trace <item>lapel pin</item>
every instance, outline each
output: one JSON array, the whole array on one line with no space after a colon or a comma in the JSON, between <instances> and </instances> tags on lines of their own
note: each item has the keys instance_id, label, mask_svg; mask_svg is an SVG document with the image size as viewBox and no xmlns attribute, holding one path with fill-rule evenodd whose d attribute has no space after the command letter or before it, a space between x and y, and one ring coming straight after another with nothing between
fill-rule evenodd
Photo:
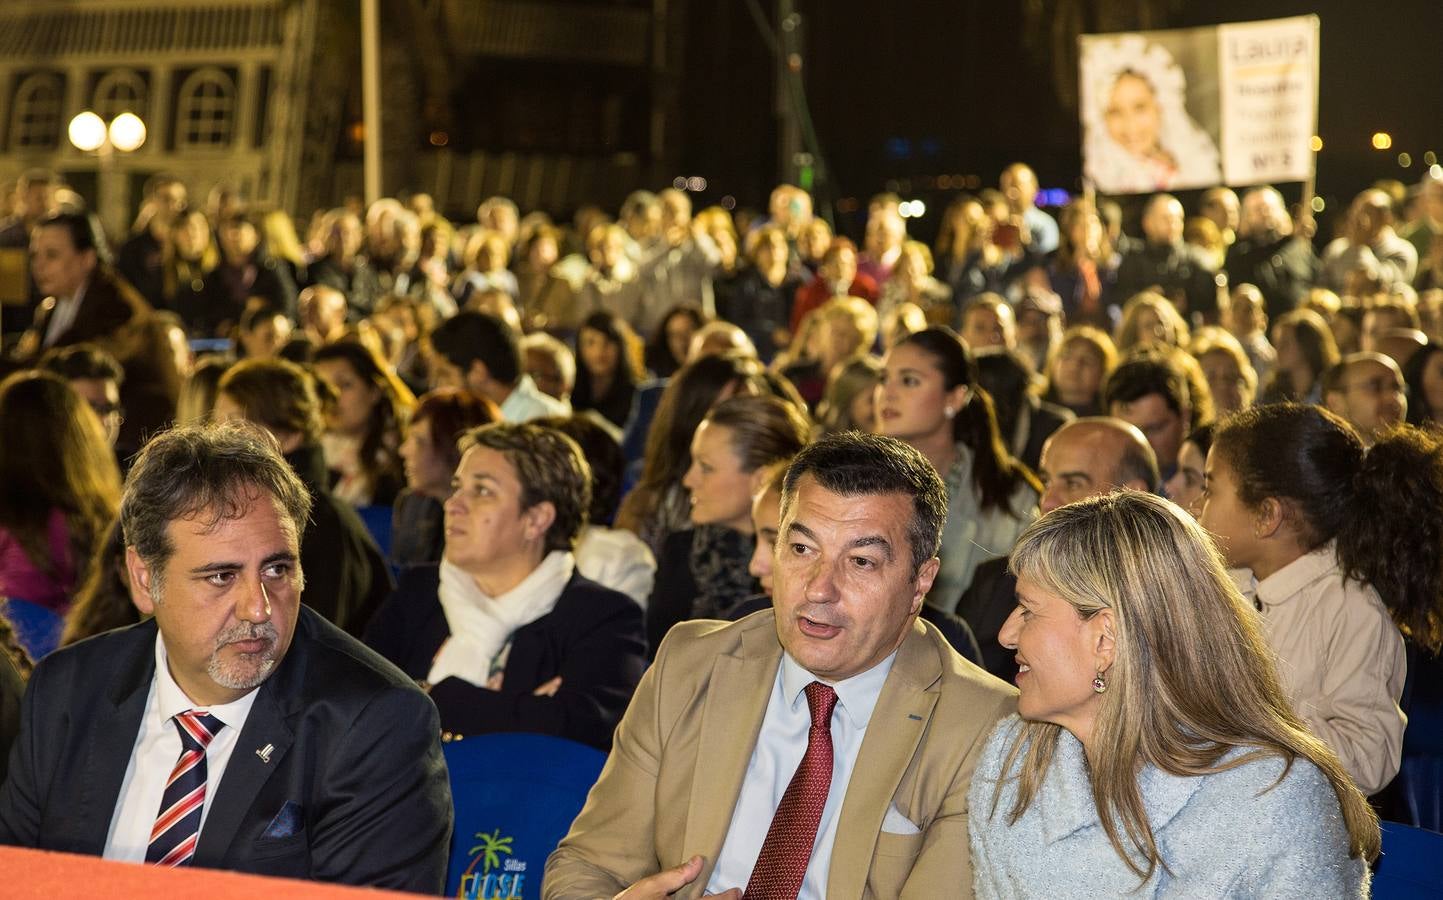
<instances>
[{"instance_id":1,"label":"lapel pin","mask_svg":"<svg viewBox=\"0 0 1443 900\"><path fill-rule=\"evenodd\" d=\"M268 764L270 760L273 749L274 749L273 744L269 743L263 747L256 750L256 755L260 758L262 762Z\"/></svg>"},{"instance_id":2,"label":"lapel pin","mask_svg":"<svg viewBox=\"0 0 1443 900\"><path fill-rule=\"evenodd\" d=\"M908 714L909 719L918 721L922 721L922 717L918 715L914 714Z\"/></svg>"}]
</instances>

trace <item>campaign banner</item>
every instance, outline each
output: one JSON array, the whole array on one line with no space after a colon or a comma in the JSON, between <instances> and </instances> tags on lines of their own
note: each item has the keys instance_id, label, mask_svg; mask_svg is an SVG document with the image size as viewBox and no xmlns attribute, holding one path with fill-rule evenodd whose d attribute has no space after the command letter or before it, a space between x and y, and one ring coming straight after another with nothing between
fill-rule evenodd
<instances>
[{"instance_id":1,"label":"campaign banner","mask_svg":"<svg viewBox=\"0 0 1443 900\"><path fill-rule=\"evenodd\" d=\"M1309 180L1315 164L1311 141L1317 126L1318 17L1301 17L1188 29L1080 36L1080 94L1084 174L1098 191L1115 194Z\"/></svg>"}]
</instances>

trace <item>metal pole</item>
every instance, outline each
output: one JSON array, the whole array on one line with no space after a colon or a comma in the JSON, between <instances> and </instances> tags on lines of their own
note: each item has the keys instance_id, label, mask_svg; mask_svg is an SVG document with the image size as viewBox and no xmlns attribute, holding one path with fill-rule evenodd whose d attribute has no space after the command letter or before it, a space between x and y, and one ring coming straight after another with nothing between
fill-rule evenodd
<instances>
[{"instance_id":1,"label":"metal pole","mask_svg":"<svg viewBox=\"0 0 1443 900\"><path fill-rule=\"evenodd\" d=\"M361 8L363 114L364 186L365 201L368 206L382 197L381 147L382 143L381 102L379 72L379 17L378 0L360 0Z\"/></svg>"},{"instance_id":2,"label":"metal pole","mask_svg":"<svg viewBox=\"0 0 1443 900\"><path fill-rule=\"evenodd\" d=\"M789 82L793 76L790 70L792 54L800 51L794 32L799 23L793 0L777 0L777 32L779 43L776 54L776 83L775 110L778 120L778 166L781 182L796 184L799 180L798 156L803 146L797 111Z\"/></svg>"}]
</instances>

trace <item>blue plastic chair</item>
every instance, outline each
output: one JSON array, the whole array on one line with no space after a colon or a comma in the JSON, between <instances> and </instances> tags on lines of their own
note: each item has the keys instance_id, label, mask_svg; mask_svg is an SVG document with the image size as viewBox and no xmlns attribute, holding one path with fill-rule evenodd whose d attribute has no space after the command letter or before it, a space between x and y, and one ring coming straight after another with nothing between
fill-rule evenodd
<instances>
[{"instance_id":1,"label":"blue plastic chair","mask_svg":"<svg viewBox=\"0 0 1443 900\"><path fill-rule=\"evenodd\" d=\"M9 621L19 643L36 663L58 647L64 624L63 617L50 609L22 599L10 598L0 601L0 613Z\"/></svg>"},{"instance_id":2,"label":"blue plastic chair","mask_svg":"<svg viewBox=\"0 0 1443 900\"><path fill-rule=\"evenodd\" d=\"M393 507L386 505L373 505L371 506L357 507L356 511L368 532L376 543L384 558L389 560L391 551L393 523Z\"/></svg>"},{"instance_id":3,"label":"blue plastic chair","mask_svg":"<svg viewBox=\"0 0 1443 900\"><path fill-rule=\"evenodd\" d=\"M607 756L596 749L560 738L533 734L494 734L469 737L443 745L453 796L455 823L446 886L446 896L471 900L529 900L540 897L545 861L571 826L599 774Z\"/></svg>"},{"instance_id":4,"label":"blue plastic chair","mask_svg":"<svg viewBox=\"0 0 1443 900\"><path fill-rule=\"evenodd\" d=\"M1443 658L1432 656L1409 640L1407 647L1407 676L1401 706L1408 718L1404 739L1400 771L1395 782L1402 809L1388 811L1390 820L1433 831L1443 831Z\"/></svg>"},{"instance_id":5,"label":"blue plastic chair","mask_svg":"<svg viewBox=\"0 0 1443 900\"><path fill-rule=\"evenodd\" d=\"M1372 884L1372 897L1376 900L1412 900L1425 897L1443 897L1443 834L1385 821L1382 825L1382 854L1376 866Z\"/></svg>"}]
</instances>

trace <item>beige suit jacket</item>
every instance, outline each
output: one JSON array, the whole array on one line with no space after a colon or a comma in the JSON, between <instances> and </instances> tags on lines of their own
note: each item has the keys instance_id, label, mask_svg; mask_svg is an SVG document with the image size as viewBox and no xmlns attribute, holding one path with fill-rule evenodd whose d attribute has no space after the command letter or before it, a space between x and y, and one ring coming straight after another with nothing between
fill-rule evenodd
<instances>
[{"instance_id":1,"label":"beige suit jacket","mask_svg":"<svg viewBox=\"0 0 1443 900\"><path fill-rule=\"evenodd\" d=\"M542 894L547 900L609 898L638 880L701 855L706 862L699 877L674 897L701 897L723 844L769 700L782 654L772 611L766 609L735 623L692 621L676 626L661 645L655 664L647 671L616 733L613 750L581 813L547 864ZM996 721L1016 710L1016 691L959 657L932 625L915 620L897 655L869 723L843 802L828 874L828 898L972 897L967 828L967 791L979 754ZM882 833L882 824L890 803L921 829L916 835Z\"/></svg>"}]
</instances>

